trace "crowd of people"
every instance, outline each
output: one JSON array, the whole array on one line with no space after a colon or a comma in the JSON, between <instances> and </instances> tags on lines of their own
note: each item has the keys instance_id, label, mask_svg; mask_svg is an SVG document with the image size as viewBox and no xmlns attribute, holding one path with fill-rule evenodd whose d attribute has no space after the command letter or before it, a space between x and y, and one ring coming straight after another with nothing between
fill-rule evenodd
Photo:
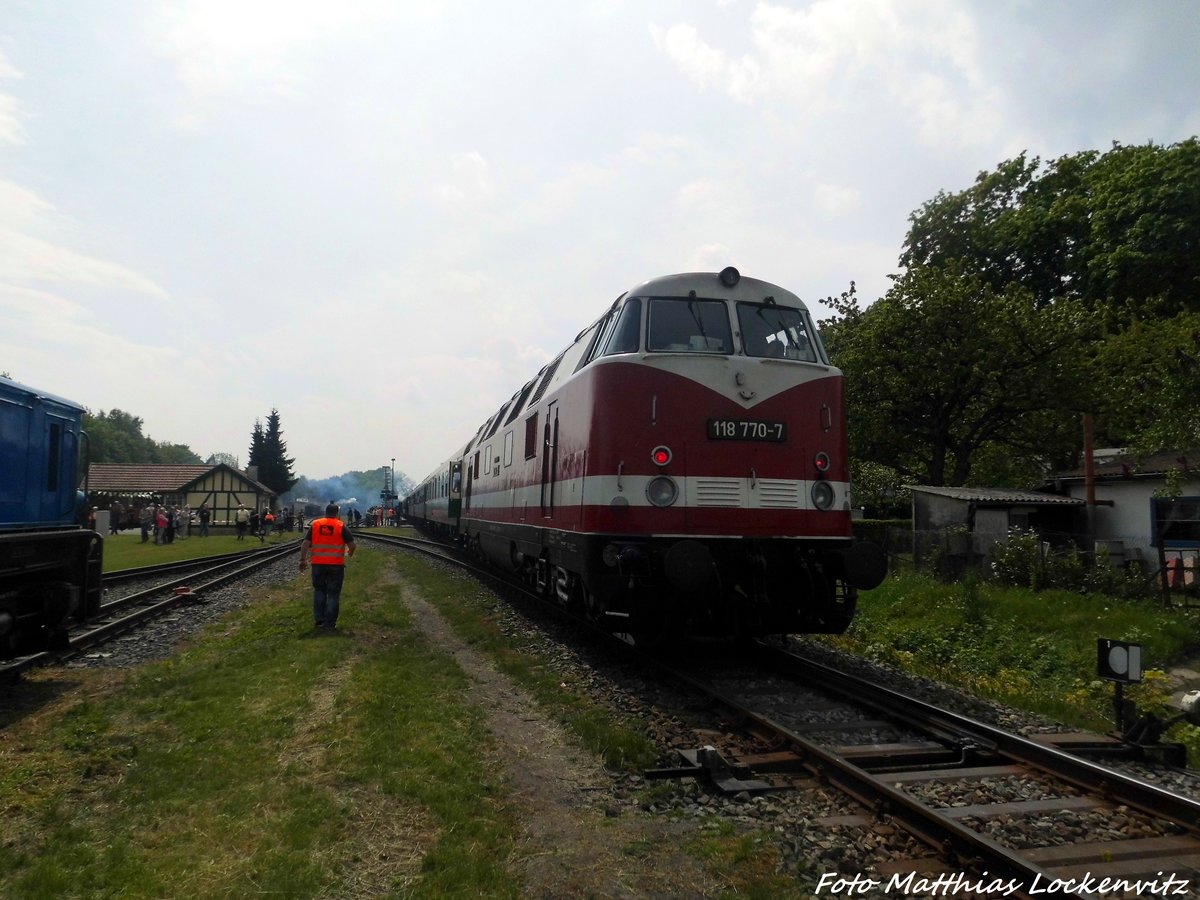
<instances>
[{"instance_id":1,"label":"crowd of people","mask_svg":"<svg viewBox=\"0 0 1200 900\"><path fill-rule=\"evenodd\" d=\"M194 536L209 537L213 511L206 504L193 511L187 504L173 506L156 503L128 507L118 500L110 504L108 529L109 535L116 535L127 529L140 529L142 543L167 544ZM290 507L275 511L268 507L261 510L248 508L241 503L234 513L232 520L238 540L244 540L248 535L264 541L275 532L305 531L305 518L303 513L295 514ZM94 529L96 508L92 507L89 524ZM355 514L349 510L347 515L351 517Z\"/></svg>"}]
</instances>

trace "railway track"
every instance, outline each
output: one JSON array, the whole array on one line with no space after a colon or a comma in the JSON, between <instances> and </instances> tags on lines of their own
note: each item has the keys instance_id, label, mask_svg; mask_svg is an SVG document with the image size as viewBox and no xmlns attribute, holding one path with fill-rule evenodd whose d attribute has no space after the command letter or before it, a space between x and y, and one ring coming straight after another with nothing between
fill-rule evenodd
<instances>
[{"instance_id":1,"label":"railway track","mask_svg":"<svg viewBox=\"0 0 1200 900\"><path fill-rule=\"evenodd\" d=\"M829 820L829 824L867 829L899 827L917 838L927 855L891 860L873 879L875 888L896 893L908 877L928 885L998 884L1020 897L1110 894L1116 885L1140 883L1146 893L1165 886L1187 889L1181 896L1200 896L1200 802L1083 758L1056 745L1053 734L1030 740L813 661L762 641L755 647L756 673L702 675L672 666L671 676L721 706L743 741L681 753L682 766L653 775L703 777L724 790L773 790L779 785L771 776L811 776L855 799L864 812ZM769 690L763 690L763 671L772 672ZM1105 822L1121 822L1120 829L1103 828ZM1074 735L1057 738L1075 744Z\"/></svg>"},{"instance_id":2,"label":"railway track","mask_svg":"<svg viewBox=\"0 0 1200 900\"><path fill-rule=\"evenodd\" d=\"M0 667L0 681L15 681L24 670L62 662L127 632L183 604L203 602L206 594L252 572L259 570L299 550L299 542L292 541L257 550L121 571L104 577L103 582L106 592L117 585L149 580L154 582L151 586L133 591L103 604L96 618L72 627L65 647L5 661Z\"/></svg>"},{"instance_id":3,"label":"railway track","mask_svg":"<svg viewBox=\"0 0 1200 900\"><path fill-rule=\"evenodd\" d=\"M1118 753L1120 742L1100 736L1047 735L1029 739L807 659L771 642L758 642L745 672L715 662L711 653L692 669L641 653L641 660L713 707L719 743L680 751L679 765L646 773L654 778L685 777L705 781L718 791L741 794L784 791L801 783L822 783L853 799L861 812L830 817L825 826L911 834L922 851L886 861L874 873L825 883L829 896L962 896L972 888L975 896L1200 896L1200 801L1080 756L1080 750ZM473 569L457 554L434 541L364 535ZM481 570L490 581L525 591L489 571Z\"/></svg>"}]
</instances>

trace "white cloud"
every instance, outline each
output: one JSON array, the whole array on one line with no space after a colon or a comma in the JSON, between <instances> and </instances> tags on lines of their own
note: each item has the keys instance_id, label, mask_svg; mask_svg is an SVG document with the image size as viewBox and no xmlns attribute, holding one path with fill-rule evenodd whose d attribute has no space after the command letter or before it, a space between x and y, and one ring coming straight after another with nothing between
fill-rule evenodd
<instances>
[{"instance_id":1,"label":"white cloud","mask_svg":"<svg viewBox=\"0 0 1200 900\"><path fill-rule=\"evenodd\" d=\"M724 199L722 187L720 183L710 179L702 179L684 184L679 190L678 194L680 207L688 211L717 210Z\"/></svg>"},{"instance_id":2,"label":"white cloud","mask_svg":"<svg viewBox=\"0 0 1200 900\"><path fill-rule=\"evenodd\" d=\"M800 10L760 1L748 21L753 52L737 58L705 41L693 25L651 26L655 46L676 64L677 68L702 89L720 89L737 101L773 110L783 108L809 121L832 110L866 116L905 114L917 120L922 140L929 144L977 144L991 139L1004 105L1002 96L987 84L976 62L982 50L969 10L950 0L899 3L894 0L819 0Z\"/></svg>"},{"instance_id":3,"label":"white cloud","mask_svg":"<svg viewBox=\"0 0 1200 900\"><path fill-rule=\"evenodd\" d=\"M690 258L692 271L718 271L731 264L731 260L735 258L734 252L727 246L721 243L711 243L696 247L693 251Z\"/></svg>"},{"instance_id":4,"label":"white cloud","mask_svg":"<svg viewBox=\"0 0 1200 900\"><path fill-rule=\"evenodd\" d=\"M25 143L26 133L20 121L20 107L15 97L5 92L0 92L0 144L20 145ZM0 81L7 79L18 79L22 77L21 73L9 64L1 51L0 53Z\"/></svg>"},{"instance_id":5,"label":"white cloud","mask_svg":"<svg viewBox=\"0 0 1200 900\"><path fill-rule=\"evenodd\" d=\"M855 188L823 183L816 186L814 192L814 200L818 208L833 215L843 215L847 213L857 211L862 205L861 193Z\"/></svg>"},{"instance_id":6,"label":"white cloud","mask_svg":"<svg viewBox=\"0 0 1200 900\"><path fill-rule=\"evenodd\" d=\"M463 209L470 210L490 202L494 194L490 166L481 153L473 151L456 154L450 162L448 178L434 188L434 195L440 203L453 209Z\"/></svg>"},{"instance_id":7,"label":"white cloud","mask_svg":"<svg viewBox=\"0 0 1200 900\"><path fill-rule=\"evenodd\" d=\"M0 284L6 283L27 284L33 282L46 282L82 285L134 292L162 299L168 296L165 290L150 279L124 266L78 253L44 240L9 229L0 229Z\"/></svg>"},{"instance_id":8,"label":"white cloud","mask_svg":"<svg viewBox=\"0 0 1200 900\"><path fill-rule=\"evenodd\" d=\"M281 99L295 99L307 90L318 60L312 49L357 28L365 33L380 23L403 16L421 18L438 15L438 3L400 6L381 0L330 3L325 0L184 0L155 7L155 13L146 23L144 40L156 53L170 60L187 95L177 113L177 124L195 127L232 98L244 103L260 103Z\"/></svg>"},{"instance_id":9,"label":"white cloud","mask_svg":"<svg viewBox=\"0 0 1200 900\"><path fill-rule=\"evenodd\" d=\"M57 212L54 206L33 192L11 181L0 179L0 226L11 228L23 228L39 227L55 216Z\"/></svg>"}]
</instances>

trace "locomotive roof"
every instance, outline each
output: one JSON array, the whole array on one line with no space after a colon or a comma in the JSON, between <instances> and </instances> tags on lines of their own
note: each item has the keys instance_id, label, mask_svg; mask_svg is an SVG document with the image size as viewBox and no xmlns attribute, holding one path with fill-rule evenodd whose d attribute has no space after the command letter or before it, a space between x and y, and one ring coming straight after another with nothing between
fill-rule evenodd
<instances>
[{"instance_id":1,"label":"locomotive roof","mask_svg":"<svg viewBox=\"0 0 1200 900\"><path fill-rule=\"evenodd\" d=\"M726 287L721 281L718 273L706 272L692 272L657 277L641 283L628 292L628 296L666 295L671 296L685 296L693 289L700 298L711 298L734 299L750 302L762 302L771 296L779 304L807 309L807 304L792 292L775 284L740 274L734 287Z\"/></svg>"},{"instance_id":2,"label":"locomotive roof","mask_svg":"<svg viewBox=\"0 0 1200 900\"><path fill-rule=\"evenodd\" d=\"M84 407L80 404L62 397L42 391L36 389L7 378L0 376L0 392L7 396L24 395L29 399L40 398L45 401L50 401L56 404L82 411Z\"/></svg>"}]
</instances>

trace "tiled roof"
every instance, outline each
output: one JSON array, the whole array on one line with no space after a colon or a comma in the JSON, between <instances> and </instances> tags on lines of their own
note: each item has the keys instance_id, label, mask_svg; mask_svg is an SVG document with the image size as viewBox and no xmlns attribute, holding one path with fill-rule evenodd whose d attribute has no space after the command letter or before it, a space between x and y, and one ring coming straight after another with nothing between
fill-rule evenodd
<instances>
[{"instance_id":1,"label":"tiled roof","mask_svg":"<svg viewBox=\"0 0 1200 900\"><path fill-rule=\"evenodd\" d=\"M154 465L132 464L92 464L89 468L88 489L95 492L118 493L173 493L218 468L228 468L221 465ZM266 494L275 494L270 489L256 481L240 470L230 469L238 474L251 486Z\"/></svg>"},{"instance_id":2,"label":"tiled roof","mask_svg":"<svg viewBox=\"0 0 1200 900\"><path fill-rule=\"evenodd\" d=\"M908 486L913 492L922 492L970 502L1001 505L1058 505L1073 506L1085 504L1083 499L1046 493L1002 488L948 487L917 486Z\"/></svg>"},{"instance_id":3,"label":"tiled roof","mask_svg":"<svg viewBox=\"0 0 1200 900\"><path fill-rule=\"evenodd\" d=\"M182 486L214 469L212 465L150 465L128 464L92 464L89 468L88 486L90 490L110 492L132 491L171 492L178 491Z\"/></svg>"}]
</instances>

